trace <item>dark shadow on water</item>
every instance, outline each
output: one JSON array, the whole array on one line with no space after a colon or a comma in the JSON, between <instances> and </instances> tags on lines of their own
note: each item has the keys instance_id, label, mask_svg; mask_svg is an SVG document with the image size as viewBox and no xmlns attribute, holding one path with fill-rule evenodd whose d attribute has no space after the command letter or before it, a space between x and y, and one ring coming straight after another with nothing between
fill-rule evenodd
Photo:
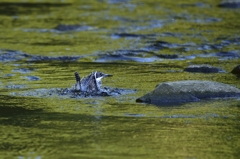
<instances>
[{"instance_id":1,"label":"dark shadow on water","mask_svg":"<svg viewBox=\"0 0 240 159\"><path fill-rule=\"evenodd\" d=\"M26 100L26 98L27 97L22 97L22 99L20 99L21 97L4 96L0 96L0 102L1 100L0 109L0 125L4 125L6 126L13 125L11 126L30 127L38 127L41 121L83 121L90 122L95 120L97 119L93 116L77 114L60 113L54 112L48 112L40 108L28 108L27 104L17 102ZM27 99L32 100L34 100L30 102L33 106L34 103L32 103L35 99L35 102L40 102L38 101L42 99L38 99L30 98L28 97ZM50 123L50 125L47 125L47 127L52 128ZM58 127L58 125L55 126Z\"/></svg>"},{"instance_id":2,"label":"dark shadow on water","mask_svg":"<svg viewBox=\"0 0 240 159\"><path fill-rule=\"evenodd\" d=\"M15 106L11 106L11 105L9 106L0 106L0 117L12 117L21 115L25 115L38 113L44 111L41 109L30 110L23 107Z\"/></svg>"},{"instance_id":3,"label":"dark shadow on water","mask_svg":"<svg viewBox=\"0 0 240 159\"><path fill-rule=\"evenodd\" d=\"M33 109L27 108L29 106L24 102L27 102L26 98L20 97L16 97L4 95L1 95L0 98L0 122L1 120L0 125L6 125L25 126L31 126L39 122L39 120L36 120L40 113L41 114L43 111L43 109L37 108L31 108ZM29 101L31 100L29 97Z\"/></svg>"},{"instance_id":4,"label":"dark shadow on water","mask_svg":"<svg viewBox=\"0 0 240 159\"><path fill-rule=\"evenodd\" d=\"M0 96L0 102L1 100L0 109L0 126L14 126L30 128L35 128L54 129L58 130L69 129L68 125L64 124L67 122L75 122L78 126L78 124L83 123L82 128L96 129L96 127L101 126L101 121L114 122L128 121L130 117L107 116L97 115L75 114L56 112L50 112L41 108L29 108L27 104L22 103L18 103L19 101L23 101L27 99L32 100L28 105L34 105L33 101L39 104L41 99L25 97ZM45 120L47 123L42 124Z\"/></svg>"}]
</instances>

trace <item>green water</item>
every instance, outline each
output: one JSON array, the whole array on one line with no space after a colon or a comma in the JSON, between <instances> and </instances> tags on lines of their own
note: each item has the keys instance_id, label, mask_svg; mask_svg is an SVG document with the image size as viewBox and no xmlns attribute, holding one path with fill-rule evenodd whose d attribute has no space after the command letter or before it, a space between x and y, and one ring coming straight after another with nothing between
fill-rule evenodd
<instances>
[{"instance_id":1,"label":"green water","mask_svg":"<svg viewBox=\"0 0 240 159\"><path fill-rule=\"evenodd\" d=\"M240 154L240 104L239 99L217 99L169 107L159 107L152 105L135 103L137 98L154 89L155 85L161 82L170 81L199 79L216 81L229 84L240 88L239 79L228 72L240 63L239 57L222 60L216 57L203 58L199 57L182 60L165 59L153 62L114 61L96 62L99 53L112 52L119 49L132 49L145 47L150 39L128 38L112 38L112 33L159 34L169 32L180 36L156 36L156 39L179 44L194 43L199 44L218 43L220 39L240 37L240 10L217 8L218 0L201 1L203 5L199 7L190 6L181 4L196 4L196 0L182 1L164 1L146 0L115 3L116 1L70 1L57 1L47 4L42 1L28 1L22 5L21 1L0 1L0 49L18 50L32 55L53 56L83 56L76 62L50 61L42 61L34 62L22 61L0 62L0 158L37 159L62 158L238 158ZM41 97L36 90L42 89L61 88L71 87L75 83L73 73L77 70L83 77L95 70L114 75L113 77L104 79L102 84L113 87L138 90L134 93L112 97L96 97L80 99L54 96ZM209 64L224 69L226 73L207 74L182 72L190 63L197 64ZM79 24L92 27L83 31L57 33L50 30L60 24ZM194 49L183 54L185 55L200 54L204 52L215 52L211 50L205 51ZM173 54L177 53L182 54L181 50L167 49L156 53ZM239 45L232 44L221 51L240 50ZM31 71L24 73L13 71L17 68L25 68ZM41 79L34 81L26 79L26 76L35 76ZM208 22L206 18L216 18L216 22ZM21 92L31 92L30 95L20 96Z\"/></svg>"}]
</instances>

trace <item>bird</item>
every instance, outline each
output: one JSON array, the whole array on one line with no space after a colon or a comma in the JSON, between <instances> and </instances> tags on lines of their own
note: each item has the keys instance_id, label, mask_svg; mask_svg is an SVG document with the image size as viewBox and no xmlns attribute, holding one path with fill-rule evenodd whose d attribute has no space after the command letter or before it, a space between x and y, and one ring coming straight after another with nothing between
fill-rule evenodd
<instances>
[{"instance_id":1,"label":"bird","mask_svg":"<svg viewBox=\"0 0 240 159\"><path fill-rule=\"evenodd\" d=\"M78 73L79 72L76 72L74 73L76 81L74 88L76 90L74 91L85 92L95 93L103 91L101 87L102 83L101 79L102 80L105 77L110 77L113 75L109 74L107 74L97 71L95 71L91 73L86 77L82 79L80 77Z\"/></svg>"}]
</instances>

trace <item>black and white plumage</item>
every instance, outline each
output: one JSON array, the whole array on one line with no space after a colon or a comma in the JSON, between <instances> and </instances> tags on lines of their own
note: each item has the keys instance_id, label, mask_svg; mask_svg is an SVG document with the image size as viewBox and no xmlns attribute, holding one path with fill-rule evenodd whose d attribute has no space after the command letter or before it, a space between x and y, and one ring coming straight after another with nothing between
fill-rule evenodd
<instances>
[{"instance_id":1,"label":"black and white plumage","mask_svg":"<svg viewBox=\"0 0 240 159\"><path fill-rule=\"evenodd\" d=\"M109 74L105 74L101 72L97 71L94 72L93 72L89 75L86 77L82 79L80 77L78 73L79 72L75 72L75 76L76 80L75 88L73 88L77 91L84 92L100 92L102 91L101 87L102 81L101 83L102 78L107 77L113 76Z\"/></svg>"}]
</instances>

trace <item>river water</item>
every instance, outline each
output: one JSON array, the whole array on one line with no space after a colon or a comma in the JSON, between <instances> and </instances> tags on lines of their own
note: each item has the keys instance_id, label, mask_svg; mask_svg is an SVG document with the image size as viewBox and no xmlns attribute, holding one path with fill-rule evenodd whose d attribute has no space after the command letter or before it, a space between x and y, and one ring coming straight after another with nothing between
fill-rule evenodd
<instances>
[{"instance_id":1,"label":"river water","mask_svg":"<svg viewBox=\"0 0 240 159\"><path fill-rule=\"evenodd\" d=\"M184 80L209 80L225 83L240 88L239 79L230 73L232 69L240 63L240 9L218 8L219 0L204 0L200 2L195 0L181 1L129 0L63 1L5 1L1 0L0 5L0 139L0 158L37 159L62 158L238 158L240 154L240 104L239 99L216 99L165 107L136 103L137 98L151 91L160 82ZM95 70L114 75L113 77L104 79L102 85L129 90L126 94L106 97L72 98L65 96L50 95L46 92L51 89L64 88L69 88L75 83L74 72L78 71L81 77L86 76ZM223 73L191 73L182 71L191 64L207 64L224 69Z\"/></svg>"}]
</instances>

